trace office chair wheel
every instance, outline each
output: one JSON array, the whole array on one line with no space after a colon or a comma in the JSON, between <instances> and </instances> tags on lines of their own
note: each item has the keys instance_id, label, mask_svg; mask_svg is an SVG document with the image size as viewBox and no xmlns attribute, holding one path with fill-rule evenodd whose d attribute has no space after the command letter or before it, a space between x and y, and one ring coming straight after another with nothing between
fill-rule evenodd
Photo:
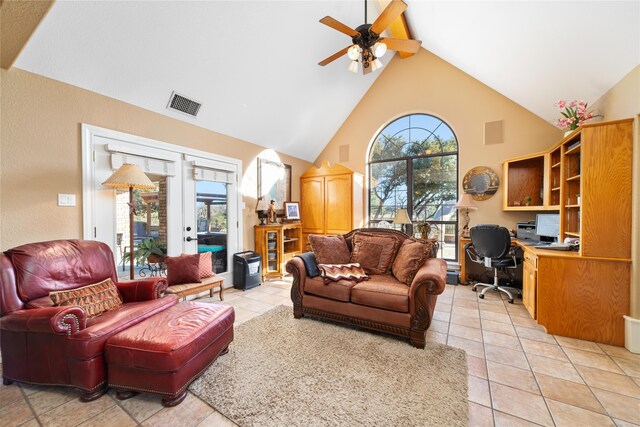
<instances>
[{"instance_id":1,"label":"office chair wheel","mask_svg":"<svg viewBox=\"0 0 640 427\"><path fill-rule=\"evenodd\" d=\"M514 300L513 299L509 299L508 301L510 304L514 304Z\"/></svg>"},{"instance_id":2,"label":"office chair wheel","mask_svg":"<svg viewBox=\"0 0 640 427\"><path fill-rule=\"evenodd\" d=\"M481 294L479 296L480 299L484 299L485 296Z\"/></svg>"}]
</instances>

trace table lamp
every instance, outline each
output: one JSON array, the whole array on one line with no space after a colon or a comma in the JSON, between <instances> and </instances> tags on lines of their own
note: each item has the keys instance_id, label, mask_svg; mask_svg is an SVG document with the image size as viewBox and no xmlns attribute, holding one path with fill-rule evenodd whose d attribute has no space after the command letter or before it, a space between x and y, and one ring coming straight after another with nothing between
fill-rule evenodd
<instances>
[{"instance_id":1,"label":"table lamp","mask_svg":"<svg viewBox=\"0 0 640 427\"><path fill-rule=\"evenodd\" d=\"M269 206L265 199L260 199L259 198L256 206L256 210L258 213L258 217L260 220L260 225L265 225L265 220L267 217L266 211L268 210Z\"/></svg>"},{"instance_id":2,"label":"table lamp","mask_svg":"<svg viewBox=\"0 0 640 427\"><path fill-rule=\"evenodd\" d=\"M408 224L412 224L407 211L406 209L399 209L396 211L396 215L392 223L395 224L401 224L401 231L406 234L406 225Z\"/></svg>"},{"instance_id":3,"label":"table lamp","mask_svg":"<svg viewBox=\"0 0 640 427\"><path fill-rule=\"evenodd\" d=\"M467 193L463 193L458 201L455 206L459 211L462 210L463 212L463 222L464 226L460 231L460 236L469 236L469 225L470 219L469 214L469 210L477 210L478 208L473 199L471 194Z\"/></svg>"},{"instance_id":4,"label":"table lamp","mask_svg":"<svg viewBox=\"0 0 640 427\"><path fill-rule=\"evenodd\" d=\"M134 217L135 211L134 207L133 188L142 189L155 189L155 185L139 167L134 164L125 163L108 178L102 185L117 188L128 188L129 192L129 207L130 249L130 279L134 280Z\"/></svg>"}]
</instances>

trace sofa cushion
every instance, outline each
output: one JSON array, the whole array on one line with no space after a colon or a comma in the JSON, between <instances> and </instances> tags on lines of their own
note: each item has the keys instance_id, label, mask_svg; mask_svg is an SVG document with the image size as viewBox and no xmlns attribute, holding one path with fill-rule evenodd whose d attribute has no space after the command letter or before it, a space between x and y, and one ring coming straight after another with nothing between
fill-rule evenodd
<instances>
[{"instance_id":1,"label":"sofa cushion","mask_svg":"<svg viewBox=\"0 0 640 427\"><path fill-rule=\"evenodd\" d=\"M355 284L351 290L351 302L358 304L400 312L409 312L409 287L398 281L391 275L374 275L367 281Z\"/></svg>"},{"instance_id":2,"label":"sofa cushion","mask_svg":"<svg viewBox=\"0 0 640 427\"><path fill-rule=\"evenodd\" d=\"M111 279L109 278L98 283L70 290L53 292L49 295L55 306L77 306L82 307L88 317L95 317L104 313L122 306L123 302L117 288Z\"/></svg>"},{"instance_id":3,"label":"sofa cushion","mask_svg":"<svg viewBox=\"0 0 640 427\"><path fill-rule=\"evenodd\" d=\"M392 265L392 273L398 281L410 286L417 272L424 262L430 255L432 251L430 243L410 238L406 238L400 247Z\"/></svg>"},{"instance_id":4,"label":"sofa cushion","mask_svg":"<svg viewBox=\"0 0 640 427\"><path fill-rule=\"evenodd\" d=\"M351 255L347 246L344 236L340 235L336 236L326 236L309 234L308 238L312 249L316 257L318 264L345 264L350 262Z\"/></svg>"},{"instance_id":5,"label":"sofa cushion","mask_svg":"<svg viewBox=\"0 0 640 427\"><path fill-rule=\"evenodd\" d=\"M350 280L340 280L336 282L332 282L325 284L324 280L320 275L312 278L307 277L304 286L304 292L318 296L339 301L350 302L351 290L356 283Z\"/></svg>"},{"instance_id":6,"label":"sofa cushion","mask_svg":"<svg viewBox=\"0 0 640 427\"><path fill-rule=\"evenodd\" d=\"M176 257L165 257L165 262L167 266L167 281L169 286L185 283L197 283L201 282L200 271L200 254L195 254L191 255L187 254L183 254Z\"/></svg>"},{"instance_id":7,"label":"sofa cushion","mask_svg":"<svg viewBox=\"0 0 640 427\"><path fill-rule=\"evenodd\" d=\"M357 263L351 263L347 264L319 264L318 267L326 284L339 281L340 280L350 280L356 282L360 282L369 278L363 268Z\"/></svg>"},{"instance_id":8,"label":"sofa cushion","mask_svg":"<svg viewBox=\"0 0 640 427\"><path fill-rule=\"evenodd\" d=\"M389 270L394 260L399 244L399 239L391 235L383 235L371 233L359 232L354 235L353 242L353 250L350 262L360 264L368 274L386 274Z\"/></svg>"}]
</instances>

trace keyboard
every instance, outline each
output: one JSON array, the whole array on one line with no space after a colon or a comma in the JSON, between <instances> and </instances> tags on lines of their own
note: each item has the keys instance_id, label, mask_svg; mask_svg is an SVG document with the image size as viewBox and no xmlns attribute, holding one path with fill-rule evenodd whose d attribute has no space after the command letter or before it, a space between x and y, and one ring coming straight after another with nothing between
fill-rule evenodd
<instances>
[{"instance_id":1,"label":"keyboard","mask_svg":"<svg viewBox=\"0 0 640 427\"><path fill-rule=\"evenodd\" d=\"M562 243L551 243L553 244L549 244L543 245L544 244L534 246L534 248L539 248L549 250L551 250L568 251L573 249L573 246L564 244Z\"/></svg>"}]
</instances>

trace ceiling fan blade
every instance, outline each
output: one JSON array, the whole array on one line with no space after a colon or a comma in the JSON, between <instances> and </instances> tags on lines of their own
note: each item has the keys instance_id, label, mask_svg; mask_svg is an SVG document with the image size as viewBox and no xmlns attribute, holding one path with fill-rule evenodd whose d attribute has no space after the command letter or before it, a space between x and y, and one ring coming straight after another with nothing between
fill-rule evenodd
<instances>
[{"instance_id":1,"label":"ceiling fan blade","mask_svg":"<svg viewBox=\"0 0 640 427\"><path fill-rule=\"evenodd\" d=\"M416 53L420 48L421 44L420 40L403 39L389 38L383 38L379 40L387 45L387 49L403 52Z\"/></svg>"},{"instance_id":2,"label":"ceiling fan blade","mask_svg":"<svg viewBox=\"0 0 640 427\"><path fill-rule=\"evenodd\" d=\"M360 33L337 20L329 16L325 16L324 18L320 19L319 23L320 22L351 37L355 37L360 35Z\"/></svg>"},{"instance_id":3,"label":"ceiling fan blade","mask_svg":"<svg viewBox=\"0 0 640 427\"><path fill-rule=\"evenodd\" d=\"M407 6L403 1L399 0L392 0L389 4L371 26L370 31L376 34L380 34L396 19L403 13Z\"/></svg>"},{"instance_id":4,"label":"ceiling fan blade","mask_svg":"<svg viewBox=\"0 0 640 427\"><path fill-rule=\"evenodd\" d=\"M324 66L332 62L342 56L346 54L351 45L337 52L320 62L319 63L320 66Z\"/></svg>"}]
</instances>

